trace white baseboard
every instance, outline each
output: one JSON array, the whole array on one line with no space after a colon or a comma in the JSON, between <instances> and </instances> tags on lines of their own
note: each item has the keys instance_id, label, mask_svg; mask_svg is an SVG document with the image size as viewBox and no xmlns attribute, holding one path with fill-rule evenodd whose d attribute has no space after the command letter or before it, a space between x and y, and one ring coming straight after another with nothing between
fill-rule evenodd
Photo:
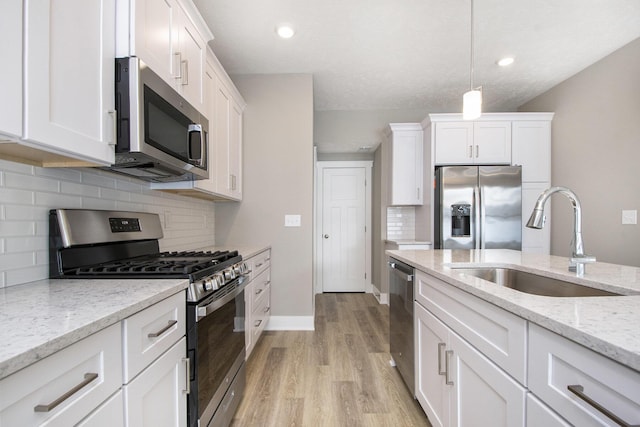
<instances>
[{"instance_id":1,"label":"white baseboard","mask_svg":"<svg viewBox=\"0 0 640 427\"><path fill-rule=\"evenodd\" d=\"M380 304L384 304L388 305L389 303L388 294L386 293L380 293L379 298L378 296L379 302Z\"/></svg>"},{"instance_id":2,"label":"white baseboard","mask_svg":"<svg viewBox=\"0 0 640 427\"><path fill-rule=\"evenodd\" d=\"M303 330L314 331L314 316L275 316L271 315L265 329L268 330L290 331L297 330Z\"/></svg>"}]
</instances>

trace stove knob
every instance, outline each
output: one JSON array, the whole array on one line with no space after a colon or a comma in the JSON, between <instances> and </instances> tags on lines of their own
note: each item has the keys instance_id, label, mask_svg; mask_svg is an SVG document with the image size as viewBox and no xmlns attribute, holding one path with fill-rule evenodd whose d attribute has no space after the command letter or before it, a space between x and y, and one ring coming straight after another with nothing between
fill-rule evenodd
<instances>
[{"instance_id":1,"label":"stove knob","mask_svg":"<svg viewBox=\"0 0 640 427\"><path fill-rule=\"evenodd\" d=\"M229 268L224 271L224 278L227 280L231 280L235 278L236 276L234 271L233 268Z\"/></svg>"},{"instance_id":2,"label":"stove knob","mask_svg":"<svg viewBox=\"0 0 640 427\"><path fill-rule=\"evenodd\" d=\"M212 279L210 278L204 281L203 282L203 286L205 290L206 291L210 291L214 290L214 284Z\"/></svg>"},{"instance_id":3,"label":"stove knob","mask_svg":"<svg viewBox=\"0 0 640 427\"><path fill-rule=\"evenodd\" d=\"M219 274L214 275L213 279L213 283L214 289L218 289L224 285L224 277L221 273L217 273Z\"/></svg>"}]
</instances>

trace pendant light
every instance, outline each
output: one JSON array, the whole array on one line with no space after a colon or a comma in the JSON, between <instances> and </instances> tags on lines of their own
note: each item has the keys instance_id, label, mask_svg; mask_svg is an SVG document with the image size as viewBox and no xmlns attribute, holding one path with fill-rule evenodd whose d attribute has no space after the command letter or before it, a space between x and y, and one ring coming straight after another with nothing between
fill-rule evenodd
<instances>
[{"instance_id":1,"label":"pendant light","mask_svg":"<svg viewBox=\"0 0 640 427\"><path fill-rule=\"evenodd\" d=\"M473 0L471 0L471 14L470 37L470 90L463 95L463 120L471 120L479 118L481 116L482 94L482 88L481 86L474 89L473 83L474 63L474 9Z\"/></svg>"}]
</instances>

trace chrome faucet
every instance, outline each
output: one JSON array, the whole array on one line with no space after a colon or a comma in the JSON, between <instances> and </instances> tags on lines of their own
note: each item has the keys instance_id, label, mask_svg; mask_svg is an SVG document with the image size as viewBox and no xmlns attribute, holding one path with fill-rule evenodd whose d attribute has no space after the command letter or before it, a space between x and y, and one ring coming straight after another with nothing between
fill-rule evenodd
<instances>
[{"instance_id":1,"label":"chrome faucet","mask_svg":"<svg viewBox=\"0 0 640 427\"><path fill-rule=\"evenodd\" d=\"M572 256L570 260L569 271L575 271L578 276L583 276L585 270L584 263L592 263L596 261L595 256L585 255L584 250L583 241L581 232L582 212L580 203L575 193L571 190L565 187L551 187L544 191L537 200L531 215L526 225L529 228L542 229L545 223L544 208L547 199L553 194L560 193L566 196L570 201L574 210L574 234L572 252Z\"/></svg>"}]
</instances>

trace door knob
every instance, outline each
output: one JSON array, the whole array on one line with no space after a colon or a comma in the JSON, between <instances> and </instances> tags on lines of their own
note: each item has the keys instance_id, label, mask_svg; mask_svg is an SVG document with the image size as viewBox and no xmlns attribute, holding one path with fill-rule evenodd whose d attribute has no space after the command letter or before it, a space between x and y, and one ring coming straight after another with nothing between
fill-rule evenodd
<instances>
[{"instance_id":1,"label":"door knob","mask_svg":"<svg viewBox=\"0 0 640 427\"><path fill-rule=\"evenodd\" d=\"M324 238L327 239L329 238L329 235L328 234L324 234Z\"/></svg>"}]
</instances>

